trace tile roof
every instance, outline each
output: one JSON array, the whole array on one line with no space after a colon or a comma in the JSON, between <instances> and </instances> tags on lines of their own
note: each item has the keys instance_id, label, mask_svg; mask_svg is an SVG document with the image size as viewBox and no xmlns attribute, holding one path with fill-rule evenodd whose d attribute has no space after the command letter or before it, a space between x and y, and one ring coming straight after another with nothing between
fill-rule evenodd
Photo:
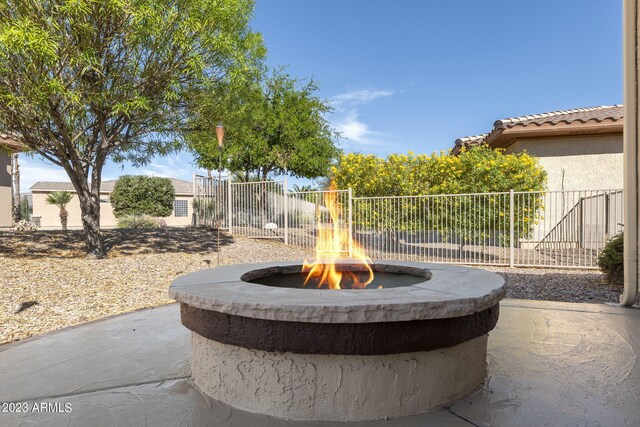
<instances>
[{"instance_id":1,"label":"tile roof","mask_svg":"<svg viewBox=\"0 0 640 427\"><path fill-rule=\"evenodd\" d=\"M478 145L486 141L493 133L518 126L525 127L529 125L541 126L547 124L555 125L561 123L570 124L575 122L586 123L592 121L598 123L606 120L613 121L617 121L623 119L623 104L608 106L599 106L556 111L502 119L495 121L490 132L482 134L459 138L455 141L454 154L458 152L461 147L466 147Z\"/></svg>"},{"instance_id":2,"label":"tile roof","mask_svg":"<svg viewBox=\"0 0 640 427\"><path fill-rule=\"evenodd\" d=\"M577 121L583 123L590 121L600 122L607 119L616 121L623 118L623 105L619 104L611 106L599 106L583 108L578 108L570 110L562 110L551 112L523 116L498 120L494 124L494 130L510 128L519 125L525 126L531 124L541 125L546 124L555 124L563 122L567 124L572 123Z\"/></svg>"},{"instance_id":3,"label":"tile roof","mask_svg":"<svg viewBox=\"0 0 640 427\"><path fill-rule=\"evenodd\" d=\"M13 137L10 135L4 134L0 134L0 149L8 149L12 151L23 151L25 147Z\"/></svg>"},{"instance_id":4,"label":"tile roof","mask_svg":"<svg viewBox=\"0 0 640 427\"><path fill-rule=\"evenodd\" d=\"M490 133L486 133L482 134L463 137L456 140L456 144L458 145L458 141L460 141L460 145L468 146L472 145L476 145L481 143L486 140L486 139L489 134Z\"/></svg>"},{"instance_id":5,"label":"tile roof","mask_svg":"<svg viewBox=\"0 0 640 427\"><path fill-rule=\"evenodd\" d=\"M32 191L70 191L75 192L72 182L48 181L37 181L31 188ZM193 186L192 182L173 178L168 178L172 181L176 194L193 194ZM116 180L108 180L101 183L101 193L112 193Z\"/></svg>"}]
</instances>

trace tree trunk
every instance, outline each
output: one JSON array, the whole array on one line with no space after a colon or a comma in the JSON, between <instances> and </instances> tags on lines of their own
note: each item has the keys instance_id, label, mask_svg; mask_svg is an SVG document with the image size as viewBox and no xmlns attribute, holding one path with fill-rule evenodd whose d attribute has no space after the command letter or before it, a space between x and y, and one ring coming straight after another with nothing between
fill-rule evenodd
<instances>
[{"instance_id":1,"label":"tree trunk","mask_svg":"<svg viewBox=\"0 0 640 427\"><path fill-rule=\"evenodd\" d=\"M12 154L11 160L12 182L12 212L13 222L15 223L19 222L21 218L20 205L20 201L21 197L20 192L20 180L19 161L18 152Z\"/></svg>"},{"instance_id":2,"label":"tree trunk","mask_svg":"<svg viewBox=\"0 0 640 427\"><path fill-rule=\"evenodd\" d=\"M62 228L63 232L66 232L67 230L68 217L68 213L65 208L61 208L60 211L60 215L59 213Z\"/></svg>"},{"instance_id":3,"label":"tree trunk","mask_svg":"<svg viewBox=\"0 0 640 427\"><path fill-rule=\"evenodd\" d=\"M103 259L105 254L100 234L100 205L99 194L95 194L87 189L77 193L81 207L82 223L85 234L86 249L88 258Z\"/></svg>"},{"instance_id":4,"label":"tree trunk","mask_svg":"<svg viewBox=\"0 0 640 427\"><path fill-rule=\"evenodd\" d=\"M86 176L75 172L71 167L64 167L74 186L79 202L81 210L81 217L85 238L87 258L101 259L104 258L105 254L100 234L100 199L99 194L100 182L99 171L94 170L91 184L89 184Z\"/></svg>"},{"instance_id":5,"label":"tree trunk","mask_svg":"<svg viewBox=\"0 0 640 427\"><path fill-rule=\"evenodd\" d=\"M85 236L86 252L86 258L100 259L104 258L105 252L101 238L100 231L100 197L101 175L103 167L108 155L107 149L108 145L106 141L103 118L102 125L100 126L102 143L98 145L95 155L95 160L93 164L84 163L73 152L68 161L62 163L62 164L76 191L81 211L81 218Z\"/></svg>"}]
</instances>

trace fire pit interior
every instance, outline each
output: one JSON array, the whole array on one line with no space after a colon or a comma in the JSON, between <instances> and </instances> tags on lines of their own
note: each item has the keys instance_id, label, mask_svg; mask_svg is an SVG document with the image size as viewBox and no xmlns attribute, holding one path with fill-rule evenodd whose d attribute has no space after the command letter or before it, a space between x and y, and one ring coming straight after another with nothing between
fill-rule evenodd
<instances>
[{"instance_id":1,"label":"fire pit interior","mask_svg":"<svg viewBox=\"0 0 640 427\"><path fill-rule=\"evenodd\" d=\"M293 420L336 421L363 421L420 414L452 403L478 388L486 376L486 354L488 333L497 323L500 299L504 297L503 279L498 275L479 269L446 265L384 260L370 266L380 282L367 283L364 289L319 289L310 282L305 286L304 264L297 262L235 265L200 271L177 278L170 287L170 296L181 302L181 322L192 331L192 379L202 392L215 399L243 410ZM344 277L355 270L356 278L367 282L370 278L366 268L354 261L347 261L331 267Z\"/></svg>"},{"instance_id":2,"label":"fire pit interior","mask_svg":"<svg viewBox=\"0 0 640 427\"><path fill-rule=\"evenodd\" d=\"M335 268L343 275L340 284L340 289L364 289L368 290L375 289L405 287L425 282L431 278L431 272L425 269L403 266L393 266L386 264L373 264L369 266L375 274L372 280L363 287L354 286L354 283L363 283L367 281L370 271L361 264L353 263L338 263ZM269 268L253 270L242 275L241 280L252 283L275 287L303 289L329 289L328 284L320 284L320 277L308 277L308 273L302 271L301 265L287 268Z\"/></svg>"}]
</instances>

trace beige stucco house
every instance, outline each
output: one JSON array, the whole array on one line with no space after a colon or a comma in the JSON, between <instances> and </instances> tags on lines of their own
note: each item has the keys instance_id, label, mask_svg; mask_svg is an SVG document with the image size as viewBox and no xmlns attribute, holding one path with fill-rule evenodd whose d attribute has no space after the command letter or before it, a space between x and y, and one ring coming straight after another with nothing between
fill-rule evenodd
<instances>
[{"instance_id":1,"label":"beige stucco house","mask_svg":"<svg viewBox=\"0 0 640 427\"><path fill-rule=\"evenodd\" d=\"M605 242L623 229L623 186L624 182L623 161L623 105L612 105L550 112L497 120L488 133L460 138L456 140L452 153L457 154L463 148L487 143L491 148L503 148L507 154L525 151L538 158L541 165L548 174L547 190L542 199L543 210L539 216L529 238L518 241L521 247L533 246L538 249L556 249L566 247L577 247L596 250L601 249ZM526 195L516 196L520 200L529 200Z\"/></svg>"},{"instance_id":2,"label":"beige stucco house","mask_svg":"<svg viewBox=\"0 0 640 427\"><path fill-rule=\"evenodd\" d=\"M33 208L32 219L39 224L41 229L61 229L58 207L46 203L46 198L51 192L64 190L75 193L73 186L70 182L38 182L31 187ZM191 225L192 217L193 186L192 182L171 178L175 191L174 209L171 216L163 218L169 226L182 227ZM118 225L110 203L109 197L115 185L115 179L102 182L101 189L100 224L101 228L114 228ZM77 197L73 197L67 208L68 214L68 229L82 229L80 204Z\"/></svg>"},{"instance_id":3,"label":"beige stucco house","mask_svg":"<svg viewBox=\"0 0 640 427\"><path fill-rule=\"evenodd\" d=\"M19 143L12 138L0 135L0 230L12 228L12 172L11 156L15 151L19 151L23 148Z\"/></svg>"},{"instance_id":4,"label":"beige stucco house","mask_svg":"<svg viewBox=\"0 0 640 427\"><path fill-rule=\"evenodd\" d=\"M623 185L623 105L614 105L572 109L497 120L488 133L460 138L455 141L454 154L458 153L461 148L485 143L494 148L504 148L506 153L512 153L526 151L530 154L539 158L541 164L548 173L548 191L569 190L598 190L621 189Z\"/></svg>"}]
</instances>

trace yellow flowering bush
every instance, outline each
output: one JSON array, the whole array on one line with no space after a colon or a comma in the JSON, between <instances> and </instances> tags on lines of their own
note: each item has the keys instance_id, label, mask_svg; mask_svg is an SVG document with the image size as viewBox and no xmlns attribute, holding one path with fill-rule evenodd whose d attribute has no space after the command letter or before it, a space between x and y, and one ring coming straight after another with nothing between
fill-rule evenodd
<instances>
[{"instance_id":1,"label":"yellow flowering bush","mask_svg":"<svg viewBox=\"0 0 640 427\"><path fill-rule=\"evenodd\" d=\"M541 192L532 196L515 198L515 217L520 223L516 225L516 237L525 237L531 232L534 222L531 215L539 210L543 193L546 187L547 175L536 158L527 153L505 154L504 150L479 146L463 150L458 156L442 151L429 155L410 152L406 154L392 154L385 158L369 154L350 153L342 155L331 171L331 177L340 189L352 188L355 197L381 197L449 194L454 195L516 191L526 191ZM459 241L470 241L484 237L477 231L490 229L505 230L509 219L509 205L504 196L487 198L486 203L479 204L477 198L472 196L459 196L450 201L439 198L432 199L428 208L418 209L412 200L384 203L384 215L379 219L372 219L369 214L363 226L387 229L423 229L436 227L444 235L457 235ZM356 209L369 210L381 209L381 202L364 200L357 203ZM366 216L356 213L353 217L357 220ZM531 209L525 216L524 209ZM471 217L474 225L468 224Z\"/></svg>"},{"instance_id":2,"label":"yellow flowering bush","mask_svg":"<svg viewBox=\"0 0 640 427\"><path fill-rule=\"evenodd\" d=\"M337 165L332 167L331 176L339 188L352 188L356 197L392 196L502 192L512 189L516 191L543 191L546 186L546 173L535 158L526 153L505 154L503 150L493 150L483 145L463 151L457 156L442 152L429 155L412 153L404 154L392 154L384 159L371 154L348 153L341 156Z\"/></svg>"}]
</instances>

